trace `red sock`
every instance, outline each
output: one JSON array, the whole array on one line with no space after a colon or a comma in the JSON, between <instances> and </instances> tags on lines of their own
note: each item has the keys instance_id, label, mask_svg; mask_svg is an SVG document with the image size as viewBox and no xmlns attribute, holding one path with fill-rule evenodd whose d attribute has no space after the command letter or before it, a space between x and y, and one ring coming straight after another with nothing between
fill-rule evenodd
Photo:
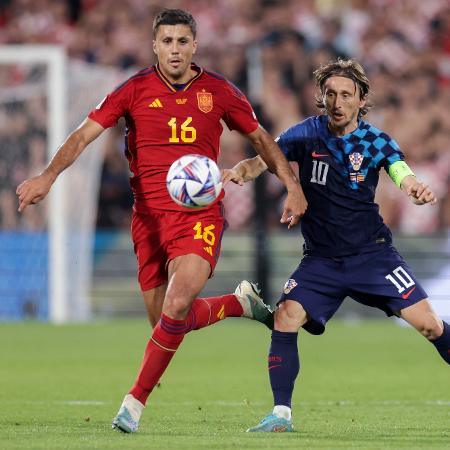
<instances>
[{"instance_id":1,"label":"red sock","mask_svg":"<svg viewBox=\"0 0 450 450\"><path fill-rule=\"evenodd\" d=\"M128 392L145 405L147 399L154 387L158 382L171 360L182 341L186 331L186 320L175 320L170 318L163 313L160 320L155 327L152 335L147 345L144 355L139 374L132 389Z\"/></svg>"},{"instance_id":2,"label":"red sock","mask_svg":"<svg viewBox=\"0 0 450 450\"><path fill-rule=\"evenodd\" d=\"M244 313L241 305L234 294L230 294L217 297L199 298L195 299L192 305L188 318L187 332L189 331L203 328L213 324L227 317L240 317Z\"/></svg>"}]
</instances>

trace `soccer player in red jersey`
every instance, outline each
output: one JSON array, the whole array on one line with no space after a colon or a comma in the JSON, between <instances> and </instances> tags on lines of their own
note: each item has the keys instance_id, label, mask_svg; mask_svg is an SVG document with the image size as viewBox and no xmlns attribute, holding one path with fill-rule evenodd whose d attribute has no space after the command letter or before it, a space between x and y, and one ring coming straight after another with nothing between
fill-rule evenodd
<instances>
[{"instance_id":1,"label":"soccer player in red jersey","mask_svg":"<svg viewBox=\"0 0 450 450\"><path fill-rule=\"evenodd\" d=\"M288 192L281 221L291 226L295 225L306 210L306 201L297 179L279 148L268 133L259 126L251 107L244 95L223 77L205 70L191 62L197 48L195 21L191 15L181 10L164 10L154 19L153 30L154 35L153 48L159 63L135 74L106 97L60 147L46 169L38 176L25 181L17 189L20 211L44 198L59 174L74 162L87 145L123 116L126 120L126 155L133 175L130 180L134 196L132 236L138 263L138 277L150 320L154 328L146 348L140 371L134 385L125 397L112 426L127 433L136 431L147 398L162 375L187 332L207 326L229 316L244 316L265 322L271 318L249 281L241 283L234 294L204 299L196 298L213 271L219 255L224 219L220 201L200 210L189 210L175 204L170 198L165 185L166 174L172 162L184 155L195 153L217 160L222 127L220 120L247 137L269 168L284 183Z\"/></svg>"}]
</instances>

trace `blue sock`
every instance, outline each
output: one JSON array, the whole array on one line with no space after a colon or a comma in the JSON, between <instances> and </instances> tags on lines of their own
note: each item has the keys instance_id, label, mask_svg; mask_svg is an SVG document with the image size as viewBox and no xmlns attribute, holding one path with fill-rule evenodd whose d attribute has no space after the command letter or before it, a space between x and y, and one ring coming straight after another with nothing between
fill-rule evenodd
<instances>
[{"instance_id":1,"label":"blue sock","mask_svg":"<svg viewBox=\"0 0 450 450\"><path fill-rule=\"evenodd\" d=\"M443 321L444 330L442 335L436 339L430 342L434 345L441 356L449 365L450 363L450 325Z\"/></svg>"},{"instance_id":2,"label":"blue sock","mask_svg":"<svg viewBox=\"0 0 450 450\"><path fill-rule=\"evenodd\" d=\"M291 407L291 401L295 380L299 372L300 364L297 345L298 332L282 332L274 330L272 333L272 338L268 361L269 377L273 393L274 405L283 405Z\"/></svg>"}]
</instances>

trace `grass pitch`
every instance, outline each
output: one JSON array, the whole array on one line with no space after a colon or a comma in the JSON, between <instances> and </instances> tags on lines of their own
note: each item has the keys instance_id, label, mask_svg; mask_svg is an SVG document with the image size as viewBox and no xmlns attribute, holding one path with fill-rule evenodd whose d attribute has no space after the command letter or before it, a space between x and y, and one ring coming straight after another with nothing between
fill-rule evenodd
<instances>
[{"instance_id":1,"label":"grass pitch","mask_svg":"<svg viewBox=\"0 0 450 450\"><path fill-rule=\"evenodd\" d=\"M188 335L157 389L150 398L137 435L124 435L112 430L110 423L135 375L150 331L144 319L57 327L33 323L0 325L0 449L266 449L302 448L307 449L450 449L450 371L431 345L412 330L398 327L391 321L376 321L350 325L332 321L323 337L314 337L300 332L301 373L294 394L294 434L247 434L242 431L255 424L273 407L265 363L270 334L263 326L243 319L233 319Z\"/></svg>"}]
</instances>

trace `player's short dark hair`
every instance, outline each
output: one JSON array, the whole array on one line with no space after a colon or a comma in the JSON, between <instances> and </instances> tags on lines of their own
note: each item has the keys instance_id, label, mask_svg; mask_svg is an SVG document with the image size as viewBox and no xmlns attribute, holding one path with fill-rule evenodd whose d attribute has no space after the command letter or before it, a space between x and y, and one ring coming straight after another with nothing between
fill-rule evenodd
<instances>
[{"instance_id":1,"label":"player's short dark hair","mask_svg":"<svg viewBox=\"0 0 450 450\"><path fill-rule=\"evenodd\" d=\"M155 38L160 25L174 25L181 24L189 26L195 40L197 29L196 21L190 13L180 9L164 9L156 16L153 22L153 34Z\"/></svg>"},{"instance_id":2,"label":"player's short dark hair","mask_svg":"<svg viewBox=\"0 0 450 450\"><path fill-rule=\"evenodd\" d=\"M358 88L361 99L367 98L370 93L370 83L361 64L353 59L344 60L339 58L335 61L329 63L322 66L313 72L317 86L320 90L320 95L316 96L316 106L325 111L325 104L323 98L324 90L324 86L327 79L332 76L339 76L348 78L354 81ZM359 116L365 116L372 105L368 101L361 109L360 107Z\"/></svg>"}]
</instances>

